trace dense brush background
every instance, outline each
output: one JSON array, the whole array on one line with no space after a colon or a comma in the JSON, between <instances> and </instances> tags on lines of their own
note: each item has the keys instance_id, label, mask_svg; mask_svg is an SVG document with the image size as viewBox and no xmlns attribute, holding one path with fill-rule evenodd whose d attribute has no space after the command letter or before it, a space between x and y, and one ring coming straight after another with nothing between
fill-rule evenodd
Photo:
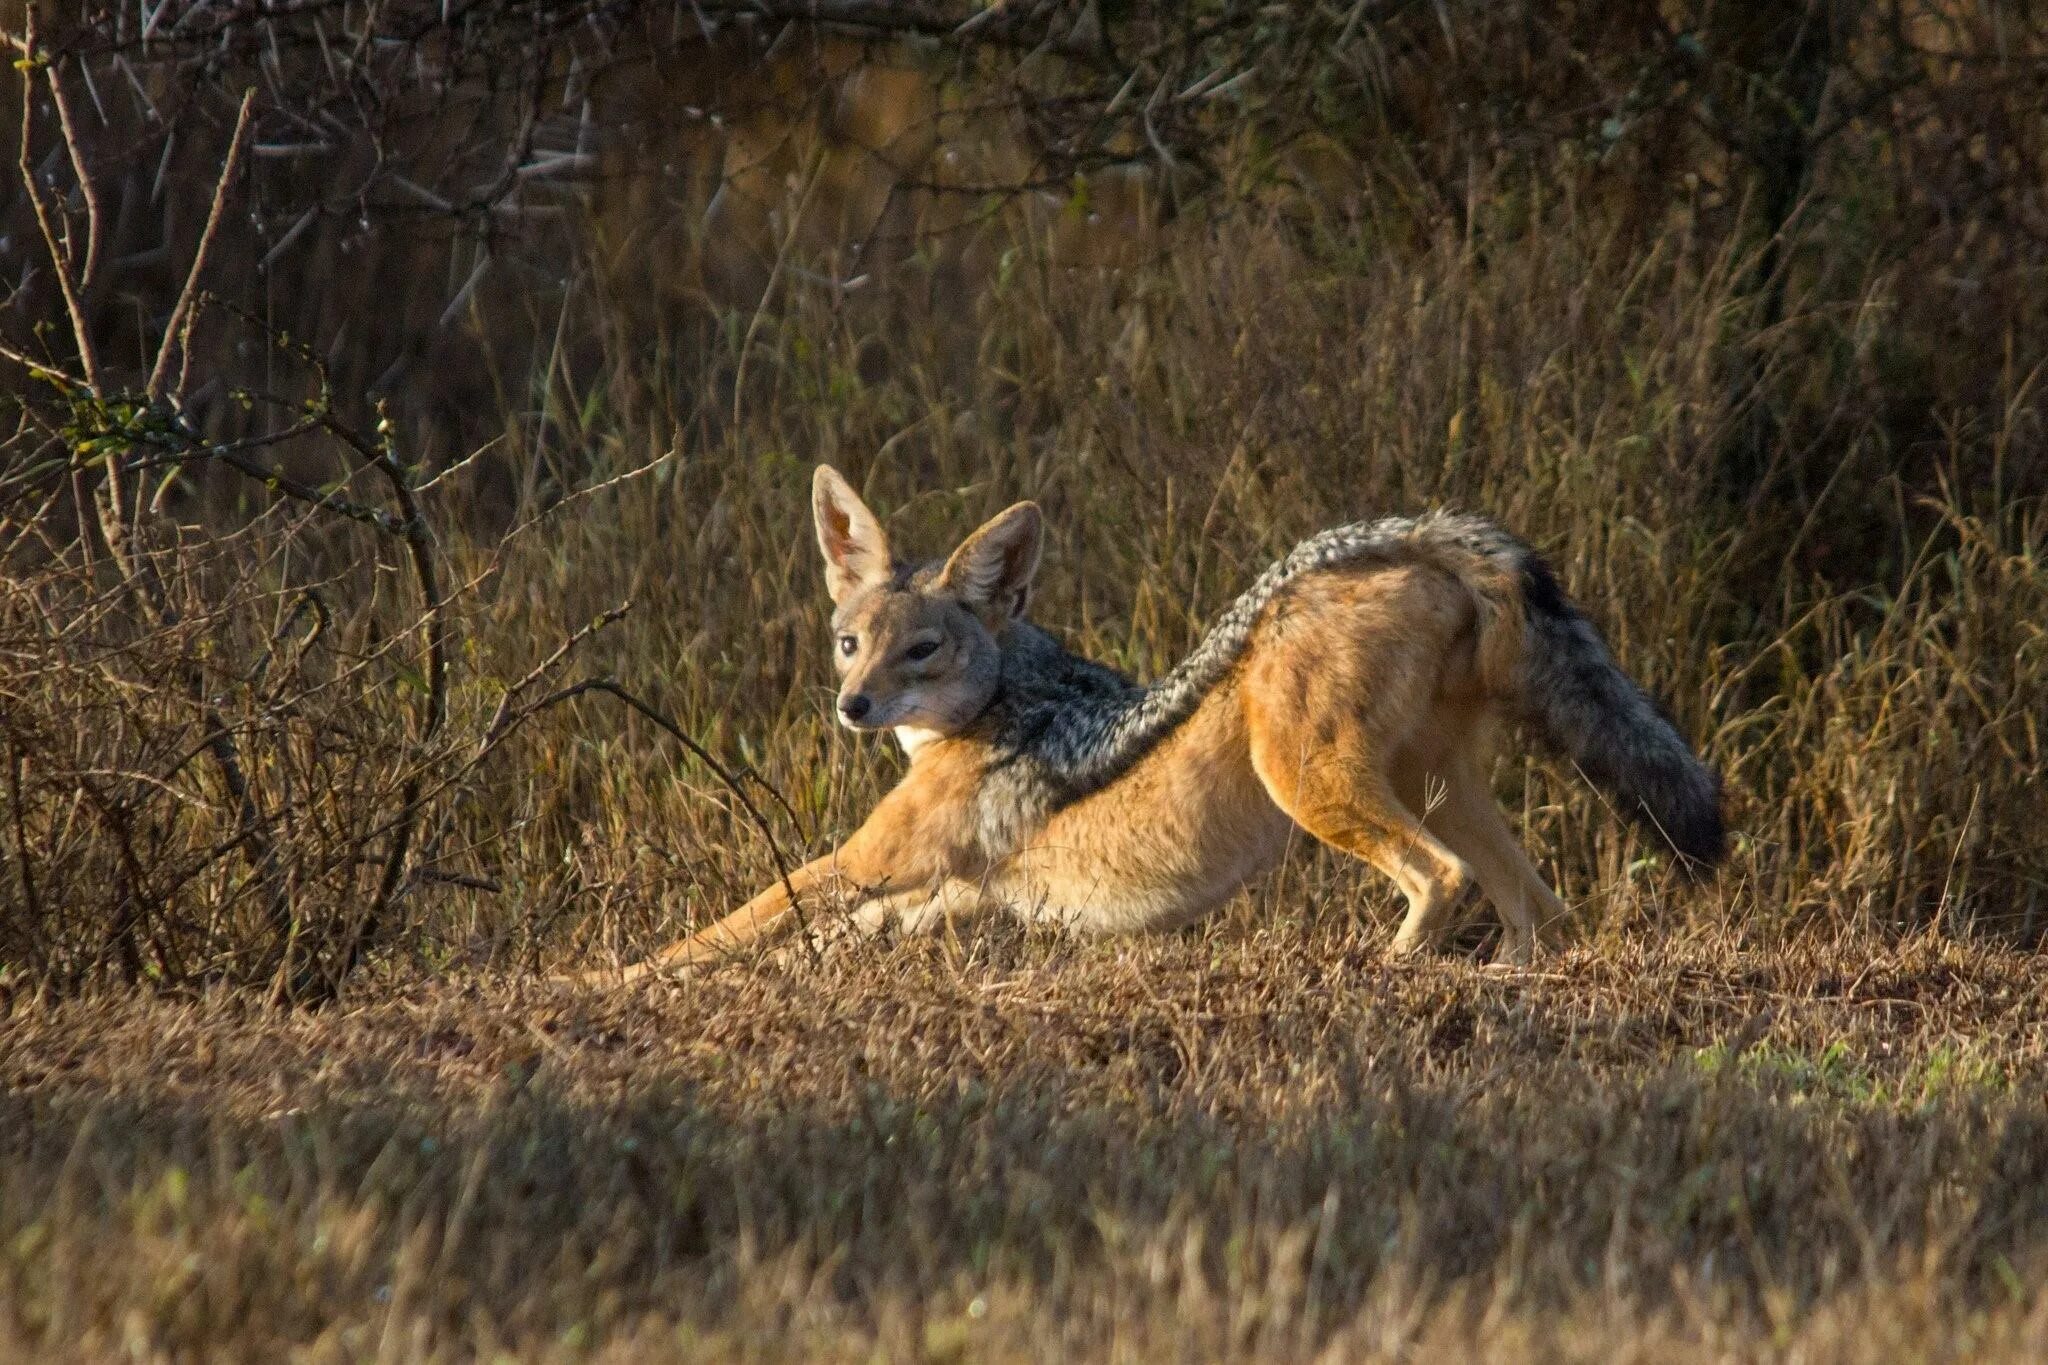
<instances>
[{"instance_id":1,"label":"dense brush background","mask_svg":"<svg viewBox=\"0 0 2048 1365\"><path fill-rule=\"evenodd\" d=\"M9 1084L0 1338L27 1352L435 1357L489 1350L747 1355L1571 1353L2030 1353L2048 1330L2036 1172L2044 1059L2030 967L2048 915L2048 478L2041 368L2048 355L2048 14L1962 0L1570 4L671 3L660 0L81 6L0 0L16 49L0 198L0 570L0 1063ZM1555 972L1514 986L1457 961L1398 971L1377 960L1396 907L1369 873L1307 847L1213 922L1169 940L1083 946L1007 929L727 974L634 1004L546 996L541 972L626 959L732 904L855 825L902 761L831 726L824 600L805 493L818 460L849 473L902 545L932 554L1019 496L1049 513L1036 617L1088 654L1152 677L1277 553L1323 525L1441 505L1485 511L1529 537L1725 777L1735 845L1719 879L1689 888L1569 770L1511 751L1498 787L1578 921Z\"/></svg>"}]
</instances>

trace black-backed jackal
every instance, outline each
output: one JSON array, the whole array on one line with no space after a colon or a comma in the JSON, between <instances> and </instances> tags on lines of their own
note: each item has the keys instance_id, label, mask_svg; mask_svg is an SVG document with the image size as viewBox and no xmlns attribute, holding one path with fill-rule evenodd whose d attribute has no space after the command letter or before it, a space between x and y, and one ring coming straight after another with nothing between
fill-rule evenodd
<instances>
[{"instance_id":1,"label":"black-backed jackal","mask_svg":"<svg viewBox=\"0 0 2048 1365\"><path fill-rule=\"evenodd\" d=\"M626 978L716 959L805 923L918 929L992 904L1085 931L1129 931L1182 925L1210 910L1278 859L1294 827L1368 862L1394 880L1409 907L1392 946L1405 953L1437 943L1469 885L1476 882L1502 919L1504 960L1529 962L1541 927L1566 911L1520 848L1489 788L1488 774L1502 723L1516 720L1546 740L1694 867L1715 863L1725 842L1716 781L1657 705L1617 666L1594 626L1567 600L1541 556L1490 520L1441 513L1338 527L1306 540L1266 571L1171 674L1145 687L1071 653L1024 617L1042 538L1038 507L1020 502L977 529L942 563L897 560L876 518L836 470L820 466L814 480L814 514L832 602L839 720L857 730L892 730L911 759L906 774L836 851L800 867L736 911L628 970Z\"/></svg>"}]
</instances>

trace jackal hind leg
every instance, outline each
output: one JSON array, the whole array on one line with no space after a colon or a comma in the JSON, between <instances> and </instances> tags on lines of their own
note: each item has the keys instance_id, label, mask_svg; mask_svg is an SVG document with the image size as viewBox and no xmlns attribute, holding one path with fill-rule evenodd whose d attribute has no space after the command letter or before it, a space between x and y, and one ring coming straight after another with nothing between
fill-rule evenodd
<instances>
[{"instance_id":1,"label":"jackal hind leg","mask_svg":"<svg viewBox=\"0 0 2048 1365\"><path fill-rule=\"evenodd\" d=\"M1391 949L1402 956L1435 946L1473 878L1472 871L1452 849L1430 832L1400 799L1371 756L1349 745L1329 746L1308 754L1287 743L1286 735L1254 729L1253 766L1277 805L1318 840L1368 862L1394 882L1409 906Z\"/></svg>"},{"instance_id":2,"label":"jackal hind leg","mask_svg":"<svg viewBox=\"0 0 2048 1365\"><path fill-rule=\"evenodd\" d=\"M1457 762L1446 775L1436 807L1427 817L1445 844L1469 865L1487 899L1491 901L1504 927L1499 959L1514 965L1530 965L1541 940L1541 927L1561 920L1566 908L1532 864L1507 823L1482 773L1471 763Z\"/></svg>"}]
</instances>

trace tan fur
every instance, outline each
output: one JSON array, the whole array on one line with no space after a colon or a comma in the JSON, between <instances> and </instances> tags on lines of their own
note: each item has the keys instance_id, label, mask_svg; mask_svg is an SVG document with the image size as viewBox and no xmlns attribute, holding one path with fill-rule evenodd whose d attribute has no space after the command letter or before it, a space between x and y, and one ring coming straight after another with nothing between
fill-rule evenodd
<instances>
[{"instance_id":1,"label":"tan fur","mask_svg":"<svg viewBox=\"0 0 2048 1365\"><path fill-rule=\"evenodd\" d=\"M1111 784L1054 812L993 864L979 852L974 801L992 752L957 709L986 703L994 678L978 676L954 565L973 548L1029 522L1030 546L1004 541L964 606L981 622L1018 609L1036 557L1036 512L1009 511L975 534L930 586L868 593L886 555L877 524L864 544L833 543L850 490L830 470L819 471L820 523L840 612L834 631L858 642L841 660L842 694L870 698L874 726L896 727L912 760L905 776L836 852L806 866L733 913L630 970L627 977L710 961L796 928L789 890L815 915L839 901L860 928L923 927L991 903L1082 931L1119 932L1179 926L1207 912L1276 862L1295 828L1375 866L1395 883L1409 905L1392 947L1406 953L1437 944L1473 883L1501 915L1505 959L1526 964L1536 952L1541 928L1566 912L1516 842L1487 784L1504 703L1523 650L1523 609L1516 581L1469 556L1418 551L1409 562L1314 572L1266 607L1239 662L1190 717ZM939 634L942 647L921 665L903 660L902 645Z\"/></svg>"}]
</instances>

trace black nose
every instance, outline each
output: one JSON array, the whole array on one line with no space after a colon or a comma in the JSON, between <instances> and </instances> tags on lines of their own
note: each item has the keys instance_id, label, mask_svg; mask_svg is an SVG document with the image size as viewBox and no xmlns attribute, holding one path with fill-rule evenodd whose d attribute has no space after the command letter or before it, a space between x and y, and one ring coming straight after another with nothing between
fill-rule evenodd
<instances>
[{"instance_id":1,"label":"black nose","mask_svg":"<svg viewBox=\"0 0 2048 1365\"><path fill-rule=\"evenodd\" d=\"M842 698L838 705L843 716L850 721L858 721L865 717L872 709L872 702L867 696L859 694L850 697Z\"/></svg>"}]
</instances>

